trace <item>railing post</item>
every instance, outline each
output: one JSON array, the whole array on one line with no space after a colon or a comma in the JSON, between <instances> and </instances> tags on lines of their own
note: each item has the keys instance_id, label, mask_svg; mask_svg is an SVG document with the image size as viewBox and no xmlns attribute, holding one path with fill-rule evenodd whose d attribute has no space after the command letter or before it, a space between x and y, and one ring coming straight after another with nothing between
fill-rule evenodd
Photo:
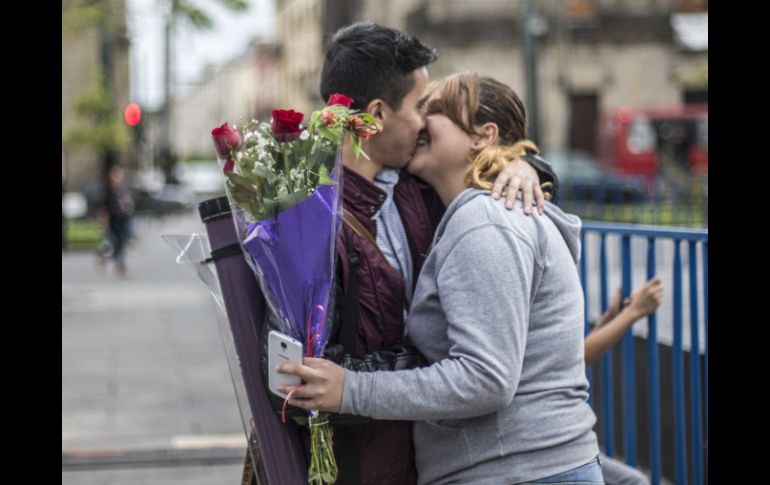
<instances>
[{"instance_id":1,"label":"railing post","mask_svg":"<svg viewBox=\"0 0 770 485\"><path fill-rule=\"evenodd\" d=\"M630 327L623 337L623 378L621 382L623 401L623 429L625 462L630 466L636 466L636 422L635 389L635 373L634 342L632 330ZM622 277L622 298L629 296L632 290L631 257L631 251L630 236L625 235L621 237Z\"/></svg>"},{"instance_id":2,"label":"railing post","mask_svg":"<svg viewBox=\"0 0 770 485\"><path fill-rule=\"evenodd\" d=\"M697 250L696 241L689 241L689 265L691 346L690 350L691 360L691 404L692 414L691 418L692 428L692 462L694 485L702 485L703 480L702 473L701 409L700 380L700 363L698 317L698 310Z\"/></svg>"},{"instance_id":3,"label":"railing post","mask_svg":"<svg viewBox=\"0 0 770 485\"><path fill-rule=\"evenodd\" d=\"M661 478L661 452L660 419L660 378L656 312L648 316L648 347L649 373L648 384L649 406L649 450L651 479L652 485L659 485ZM653 278L656 274L655 237L648 237L647 266L647 280Z\"/></svg>"},{"instance_id":4,"label":"railing post","mask_svg":"<svg viewBox=\"0 0 770 485\"><path fill-rule=\"evenodd\" d=\"M682 343L683 345L682 298L682 263L680 243L679 239L674 239L673 308L673 378L674 418L674 442L675 476L677 484L687 484L685 429L684 376Z\"/></svg>"},{"instance_id":5,"label":"railing post","mask_svg":"<svg viewBox=\"0 0 770 485\"><path fill-rule=\"evenodd\" d=\"M604 432L605 452L607 456L613 457L614 453L614 423L613 400L612 361L612 351L608 351L601 357L602 365L602 404L604 423L603 428ZM602 313L606 311L608 307L608 283L606 237L606 233L601 233L600 240L600 296Z\"/></svg>"}]
</instances>

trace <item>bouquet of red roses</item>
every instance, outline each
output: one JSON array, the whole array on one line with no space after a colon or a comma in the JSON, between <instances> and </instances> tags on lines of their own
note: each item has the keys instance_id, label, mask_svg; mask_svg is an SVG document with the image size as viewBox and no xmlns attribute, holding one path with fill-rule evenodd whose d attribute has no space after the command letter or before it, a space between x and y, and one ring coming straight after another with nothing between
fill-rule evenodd
<instances>
[{"instance_id":1,"label":"bouquet of red roses","mask_svg":"<svg viewBox=\"0 0 770 485\"><path fill-rule=\"evenodd\" d=\"M361 150L361 141L378 131L372 116L349 109L353 100L343 95L331 95L327 107L313 113L306 128L301 125L305 115L291 110L274 110L271 124L254 120L246 121L238 131L225 124L213 130L212 134L226 179L225 183L235 222L247 260L257 276L266 300L282 332L304 343L305 356L321 357L329 335L329 311L334 285L337 237L341 224L341 148L345 139L349 137L354 153L366 156ZM310 412L309 419L311 438L311 460L308 475L309 483L332 483L336 481L337 469L331 445L331 428L324 413Z\"/></svg>"}]
</instances>

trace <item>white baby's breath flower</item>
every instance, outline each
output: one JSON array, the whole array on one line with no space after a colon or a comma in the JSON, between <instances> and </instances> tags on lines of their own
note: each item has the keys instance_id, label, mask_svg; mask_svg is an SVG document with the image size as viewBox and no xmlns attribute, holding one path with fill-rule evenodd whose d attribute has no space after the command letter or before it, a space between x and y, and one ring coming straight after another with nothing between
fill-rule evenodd
<instances>
[{"instance_id":1,"label":"white baby's breath flower","mask_svg":"<svg viewBox=\"0 0 770 485\"><path fill-rule=\"evenodd\" d=\"M244 137L244 141L249 144L258 142L259 139L258 134L252 131L247 131L249 132L246 132Z\"/></svg>"}]
</instances>

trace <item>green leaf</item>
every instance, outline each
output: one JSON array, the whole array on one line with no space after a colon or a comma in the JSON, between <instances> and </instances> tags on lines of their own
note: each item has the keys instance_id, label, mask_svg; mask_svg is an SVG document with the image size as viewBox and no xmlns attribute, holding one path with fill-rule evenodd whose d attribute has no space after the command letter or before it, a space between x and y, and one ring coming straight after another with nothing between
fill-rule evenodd
<instances>
[{"instance_id":1,"label":"green leaf","mask_svg":"<svg viewBox=\"0 0 770 485\"><path fill-rule=\"evenodd\" d=\"M277 201L277 207L278 212L283 211L296 205L307 199L308 196L307 191L303 190L298 191L280 198Z\"/></svg>"},{"instance_id":2,"label":"green leaf","mask_svg":"<svg viewBox=\"0 0 770 485\"><path fill-rule=\"evenodd\" d=\"M330 178L329 169L324 165L319 166L319 176L318 185L336 185L336 181Z\"/></svg>"},{"instance_id":3,"label":"green leaf","mask_svg":"<svg viewBox=\"0 0 770 485\"><path fill-rule=\"evenodd\" d=\"M351 136L351 140L352 142L351 144L353 152L356 158L358 158L361 152L361 148L360 145L358 138L354 136Z\"/></svg>"},{"instance_id":4,"label":"green leaf","mask_svg":"<svg viewBox=\"0 0 770 485\"><path fill-rule=\"evenodd\" d=\"M319 125L318 131L322 136L330 141L336 145L340 143L340 131L331 130L323 125Z\"/></svg>"},{"instance_id":5,"label":"green leaf","mask_svg":"<svg viewBox=\"0 0 770 485\"><path fill-rule=\"evenodd\" d=\"M329 145L319 143L315 150L311 154L306 161L306 166L308 170L315 171L316 167L327 161L331 161L332 165L336 156L336 149L332 149Z\"/></svg>"},{"instance_id":6,"label":"green leaf","mask_svg":"<svg viewBox=\"0 0 770 485\"><path fill-rule=\"evenodd\" d=\"M376 124L374 119L372 115L367 113L357 113L357 115L360 119L368 124L372 125Z\"/></svg>"},{"instance_id":7,"label":"green leaf","mask_svg":"<svg viewBox=\"0 0 770 485\"><path fill-rule=\"evenodd\" d=\"M260 205L260 209L259 211L263 218L271 217L276 215L278 211L278 203L276 200L269 198L262 198Z\"/></svg>"},{"instance_id":8,"label":"green leaf","mask_svg":"<svg viewBox=\"0 0 770 485\"><path fill-rule=\"evenodd\" d=\"M252 206L256 200L256 193L252 193L240 186L234 185L231 191L231 196L238 205L244 209L252 212Z\"/></svg>"},{"instance_id":9,"label":"green leaf","mask_svg":"<svg viewBox=\"0 0 770 485\"><path fill-rule=\"evenodd\" d=\"M249 192L255 196L257 195L257 192L253 185L244 177L234 172L227 172L226 175L231 182L236 186L244 190Z\"/></svg>"},{"instance_id":10,"label":"green leaf","mask_svg":"<svg viewBox=\"0 0 770 485\"><path fill-rule=\"evenodd\" d=\"M254 188L258 193L261 192L261 188L265 181L265 178L258 175L253 172L255 171L247 171L243 173L247 180Z\"/></svg>"}]
</instances>

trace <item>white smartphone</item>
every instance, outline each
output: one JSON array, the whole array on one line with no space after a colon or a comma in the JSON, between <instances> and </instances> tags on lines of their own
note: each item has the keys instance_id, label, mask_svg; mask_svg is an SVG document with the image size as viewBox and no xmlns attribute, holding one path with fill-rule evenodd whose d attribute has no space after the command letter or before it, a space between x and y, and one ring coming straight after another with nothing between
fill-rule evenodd
<instances>
[{"instance_id":1,"label":"white smartphone","mask_svg":"<svg viewBox=\"0 0 770 485\"><path fill-rule=\"evenodd\" d=\"M286 397L286 394L277 390L278 386L283 386L294 387L301 384L301 379L297 376L286 374L281 374L277 372L276 368L279 364L287 362L303 363L303 346L299 341L280 332L274 330L269 332L268 337L268 359L269 371L268 375L270 391L281 397Z\"/></svg>"}]
</instances>

